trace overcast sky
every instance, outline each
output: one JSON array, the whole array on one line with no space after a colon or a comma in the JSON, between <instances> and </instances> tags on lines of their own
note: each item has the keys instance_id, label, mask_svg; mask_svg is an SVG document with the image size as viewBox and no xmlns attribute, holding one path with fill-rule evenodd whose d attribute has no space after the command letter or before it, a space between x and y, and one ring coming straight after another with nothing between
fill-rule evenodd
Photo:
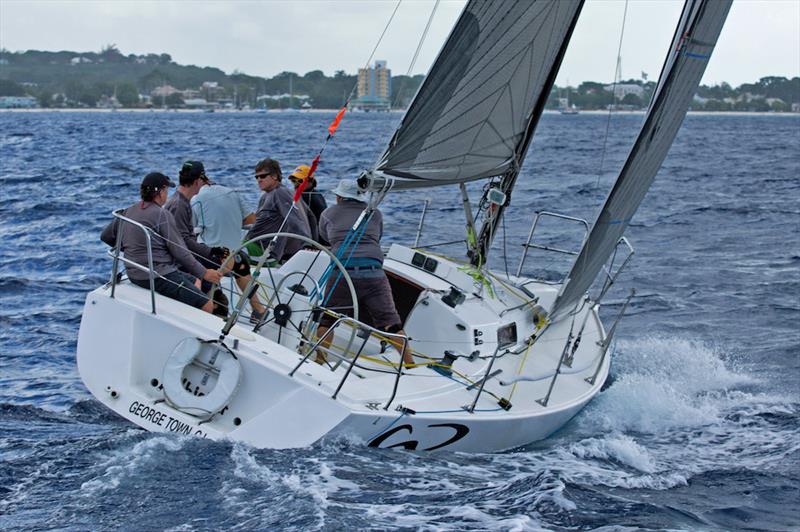
<instances>
[{"instance_id":1,"label":"overcast sky","mask_svg":"<svg viewBox=\"0 0 800 532\"><path fill-rule=\"evenodd\" d=\"M244 73L269 77L286 70L303 74L318 69L331 76L337 69L352 73L365 64L396 4L396 0L379 1L257 0L195 0L173 1L128 0L84 1L60 0L0 0L0 46L11 51L36 50L98 51L105 45L114 43L124 54L169 53L177 63L217 67L229 73L236 69ZM725 80L735 86L767 75L800 76L800 0L735 0L703 82L711 85ZM625 5L624 0L587 0L557 82L576 84L584 80L612 81ZM637 78L645 71L653 79L658 75L683 2L679 0L629 0L622 47L622 77ZM406 73L434 3L430 0L404 0L374 58L387 60L394 75ZM426 73L465 2L457 0L441 1L413 72Z\"/></svg>"}]
</instances>

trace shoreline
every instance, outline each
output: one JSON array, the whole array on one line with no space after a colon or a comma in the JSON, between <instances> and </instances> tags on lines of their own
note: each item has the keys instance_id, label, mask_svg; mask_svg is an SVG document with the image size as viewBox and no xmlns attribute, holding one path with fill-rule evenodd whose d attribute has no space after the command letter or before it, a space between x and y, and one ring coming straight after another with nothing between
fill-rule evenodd
<instances>
[{"instance_id":1,"label":"shoreline","mask_svg":"<svg viewBox=\"0 0 800 532\"><path fill-rule=\"evenodd\" d=\"M191 109L155 109L121 108L114 111L110 109L86 108L0 108L0 113L113 113L157 113L208 114L291 114L324 113L336 113L340 109L272 110L264 112L253 110L244 111L236 110L216 110L212 113L207 113L203 110ZM800 112L768 112L728 111L688 111L686 115L701 116L773 116L800 117ZM646 110L623 110L613 111L617 115L644 115ZM608 115L608 110L580 110L578 114L583 115ZM553 115L561 114L559 110L547 109L542 113ZM401 113L406 110L392 110L385 114L392 114ZM357 110L354 114L362 114L379 115L385 113L364 113Z\"/></svg>"}]
</instances>

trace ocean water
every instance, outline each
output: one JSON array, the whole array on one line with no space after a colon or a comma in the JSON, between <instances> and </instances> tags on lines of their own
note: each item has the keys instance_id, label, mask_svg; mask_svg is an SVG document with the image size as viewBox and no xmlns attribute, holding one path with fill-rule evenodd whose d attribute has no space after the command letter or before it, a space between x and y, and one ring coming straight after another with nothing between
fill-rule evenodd
<instances>
[{"instance_id":1,"label":"ocean water","mask_svg":"<svg viewBox=\"0 0 800 532\"><path fill-rule=\"evenodd\" d=\"M105 409L84 389L75 366L76 341L85 294L109 278L111 264L98 237L112 210L134 201L142 175L157 169L175 177L183 159L201 159L217 182L237 188L253 206L258 199L252 169L263 156L279 159L287 172L316 155L333 113L0 113L0 529L7 530L552 530L800 530L800 116L689 116L627 235L637 252L610 295L604 318L613 319L630 287L638 292L617 333L610 386L562 430L548 439L510 452L491 454L427 453L366 448L354 441L325 441L309 448L277 451L143 431ZM515 270L534 210L556 211L592 219L625 157L642 119L641 115L612 115L606 139L607 115L560 116L544 115L494 252L494 267ZM339 177L351 177L377 159L400 115L347 114L318 171L321 190L331 190ZM384 203L386 242L413 242L423 199L431 199L422 243L444 242L462 234L463 218L456 189L394 194Z\"/></svg>"}]
</instances>

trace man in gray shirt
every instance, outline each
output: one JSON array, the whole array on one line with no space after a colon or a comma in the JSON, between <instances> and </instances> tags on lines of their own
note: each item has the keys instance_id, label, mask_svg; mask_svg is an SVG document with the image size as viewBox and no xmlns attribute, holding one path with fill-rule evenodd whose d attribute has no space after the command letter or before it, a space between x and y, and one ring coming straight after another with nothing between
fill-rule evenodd
<instances>
[{"instance_id":1,"label":"man in gray shirt","mask_svg":"<svg viewBox=\"0 0 800 532\"><path fill-rule=\"evenodd\" d=\"M190 201L207 182L203 163L199 161L186 161L182 166L179 175L179 186L163 207L173 215L177 227L187 247L201 263L212 266L205 261L213 262L213 256L223 254L222 250L217 250L197 240L192 221L192 211Z\"/></svg>"},{"instance_id":2,"label":"man in gray shirt","mask_svg":"<svg viewBox=\"0 0 800 532\"><path fill-rule=\"evenodd\" d=\"M353 282L359 307L366 310L370 320L364 320L369 325L386 332L405 335L400 317L395 306L390 285L382 266L384 257L380 245L383 229L382 213L375 208L365 228L359 230L361 236L340 253L340 248L366 208L366 199L354 180L341 180L334 191L337 203L321 213L319 224L319 236L331 243L331 251L339 256ZM340 313L352 316L353 301L346 283L334 272L328 280L326 290L327 302L323 305ZM328 330L336 319L326 312L321 318L317 333L319 338ZM415 363L410 349L407 345L402 357L405 364ZM400 342L389 340L400 351ZM318 353L316 360L322 362L326 359ZM330 337L323 343L326 348L330 345Z\"/></svg>"},{"instance_id":3,"label":"man in gray shirt","mask_svg":"<svg viewBox=\"0 0 800 532\"><path fill-rule=\"evenodd\" d=\"M255 175L259 187L264 193L260 199L254 225L246 236L247 241L262 235L277 232L283 226L281 232L292 233L311 238L311 232L304 202L300 201L292 209L293 195L281 182L282 176L279 162L272 159L265 159L256 164ZM271 253L273 259L279 262L287 260L306 245L301 240L282 237L277 239ZM261 241L262 246L265 250L270 241Z\"/></svg>"},{"instance_id":4,"label":"man in gray shirt","mask_svg":"<svg viewBox=\"0 0 800 532\"><path fill-rule=\"evenodd\" d=\"M218 284L223 274L215 269L208 269L198 262L188 250L182 238L171 213L161 207L167 202L168 189L175 186L164 174L153 172L145 176L140 187L141 201L134 204L124 211L123 216L143 225L150 230L153 267L156 276L153 288L159 293L208 312L214 311L214 304L194 283L194 277ZM126 263L126 271L131 282L146 289L150 288L148 268L147 239L141 228L116 218L102 231L101 240L111 246L115 246L119 235L120 248L127 260L145 267L141 269Z\"/></svg>"},{"instance_id":5,"label":"man in gray shirt","mask_svg":"<svg viewBox=\"0 0 800 532\"><path fill-rule=\"evenodd\" d=\"M176 191L168 200L163 208L172 214L179 232L188 249L202 265L208 268L219 268L228 254L226 249L222 247L211 247L198 241L193 227L190 201L207 182L203 163L199 161L186 161L182 166L179 175L179 185ZM213 298L218 304L217 309L220 316L227 317L228 306L229 302L222 290L215 290ZM212 284L204 281L201 286L202 291L209 293L212 288Z\"/></svg>"}]
</instances>

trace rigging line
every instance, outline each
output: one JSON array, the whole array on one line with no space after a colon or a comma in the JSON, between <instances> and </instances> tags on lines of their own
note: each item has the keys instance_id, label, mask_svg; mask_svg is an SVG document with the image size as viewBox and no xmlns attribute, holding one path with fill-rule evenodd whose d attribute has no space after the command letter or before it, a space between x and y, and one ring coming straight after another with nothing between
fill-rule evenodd
<instances>
[{"instance_id":1,"label":"rigging line","mask_svg":"<svg viewBox=\"0 0 800 532\"><path fill-rule=\"evenodd\" d=\"M368 68L376 52L395 16L403 0L398 0L396 5L380 36L366 62L364 68ZM357 89L358 83L356 82L353 87L347 101L348 104L353 94Z\"/></svg>"},{"instance_id":2,"label":"rigging line","mask_svg":"<svg viewBox=\"0 0 800 532\"><path fill-rule=\"evenodd\" d=\"M430 14L413 56L406 73L406 77L410 77L419 55L422 47L426 39L435 14L439 6L440 0L436 0ZM398 91L392 106L396 108L399 103L402 92L402 89Z\"/></svg>"},{"instance_id":3,"label":"rigging line","mask_svg":"<svg viewBox=\"0 0 800 532\"><path fill-rule=\"evenodd\" d=\"M508 262L506 242L507 238L506 223L505 216L502 217L503 241L503 254L505 270L506 278L510 280L510 276L508 268Z\"/></svg>"},{"instance_id":4,"label":"rigging line","mask_svg":"<svg viewBox=\"0 0 800 532\"><path fill-rule=\"evenodd\" d=\"M599 182L602 175L607 146L607 142L610 128L610 122L612 113L612 109L616 106L616 88L619 76L621 78L621 72L619 68L626 19L628 6L628 0L625 0L624 11L618 47L617 59L612 87L612 105L609 109L607 117L606 127L601 155L601 159L596 182L595 189L599 189Z\"/></svg>"}]
</instances>

